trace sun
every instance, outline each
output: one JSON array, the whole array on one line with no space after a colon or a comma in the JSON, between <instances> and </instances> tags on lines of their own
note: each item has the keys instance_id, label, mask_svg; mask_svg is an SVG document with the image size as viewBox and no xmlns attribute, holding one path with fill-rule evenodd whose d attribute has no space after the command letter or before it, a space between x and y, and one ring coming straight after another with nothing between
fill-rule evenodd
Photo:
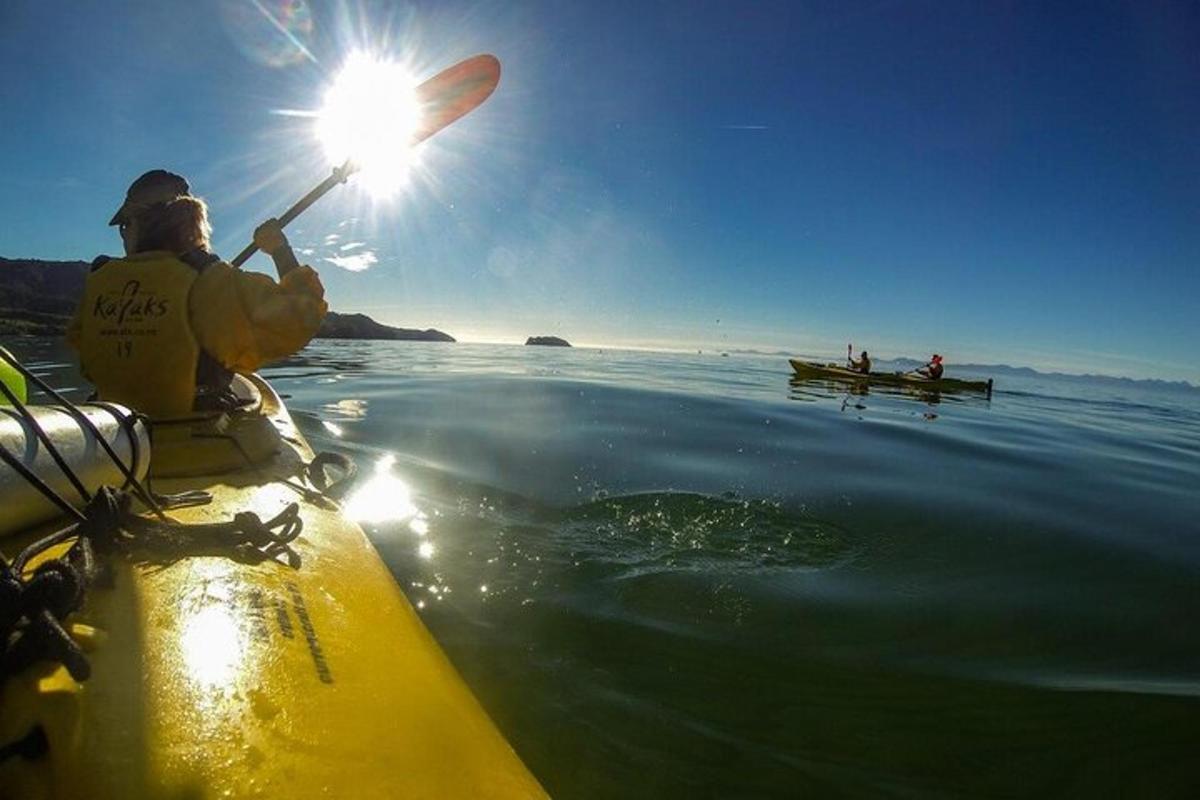
<instances>
[{"instance_id":1,"label":"sun","mask_svg":"<svg viewBox=\"0 0 1200 800\"><path fill-rule=\"evenodd\" d=\"M323 107L317 115L316 136L334 166L351 161L361 174L359 181L374 197L391 196L403 186L414 158L411 140L421 121L421 111L416 92L416 82L408 69L399 63L362 52L351 53L325 95Z\"/></svg>"}]
</instances>

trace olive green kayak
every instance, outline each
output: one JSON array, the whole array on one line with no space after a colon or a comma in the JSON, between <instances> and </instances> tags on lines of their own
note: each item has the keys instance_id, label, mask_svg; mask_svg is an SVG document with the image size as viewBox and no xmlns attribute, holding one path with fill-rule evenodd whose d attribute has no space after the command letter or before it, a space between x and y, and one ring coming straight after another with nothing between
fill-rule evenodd
<instances>
[{"instance_id":1,"label":"olive green kayak","mask_svg":"<svg viewBox=\"0 0 1200 800\"><path fill-rule=\"evenodd\" d=\"M993 380L968 380L951 378L931 379L916 374L899 372L885 373L881 372L861 373L837 364L813 362L788 359L798 378L818 378L854 382L864 382L883 385L913 386L932 391L979 391L991 396Z\"/></svg>"}]
</instances>

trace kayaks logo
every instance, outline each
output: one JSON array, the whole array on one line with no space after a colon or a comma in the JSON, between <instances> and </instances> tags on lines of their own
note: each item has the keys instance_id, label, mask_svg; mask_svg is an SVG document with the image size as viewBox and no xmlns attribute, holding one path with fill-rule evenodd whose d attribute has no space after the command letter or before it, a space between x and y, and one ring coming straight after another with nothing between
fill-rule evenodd
<instances>
[{"instance_id":1,"label":"kayaks logo","mask_svg":"<svg viewBox=\"0 0 1200 800\"><path fill-rule=\"evenodd\" d=\"M114 322L119 325L128 322L140 322L160 318L168 312L168 300L157 297L153 292L142 292L140 281L129 280L118 295L108 294L100 294L96 298L93 310L93 317L109 322Z\"/></svg>"}]
</instances>

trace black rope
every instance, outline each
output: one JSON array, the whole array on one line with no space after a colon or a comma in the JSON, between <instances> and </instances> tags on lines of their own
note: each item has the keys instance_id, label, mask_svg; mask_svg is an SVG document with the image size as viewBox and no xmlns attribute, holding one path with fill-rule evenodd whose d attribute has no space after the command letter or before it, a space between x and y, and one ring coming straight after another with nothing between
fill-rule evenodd
<instances>
[{"instance_id":1,"label":"black rope","mask_svg":"<svg viewBox=\"0 0 1200 800\"><path fill-rule=\"evenodd\" d=\"M130 494L103 485L83 512L83 520L25 547L11 563L0 558L0 682L39 661L61 662L76 681L86 680L92 671L84 653L63 627L64 620L82 606L87 587L93 583L98 572L95 554L120 552L172 560L183 556L226 555L254 563L283 559L290 567L299 568L300 559L290 546L302 531L303 523L298 503L292 503L266 522L253 512L239 512L229 522L192 524L143 517L133 512ZM65 555L43 561L27 576L29 566L39 554L73 540Z\"/></svg>"},{"instance_id":2,"label":"black rope","mask_svg":"<svg viewBox=\"0 0 1200 800\"><path fill-rule=\"evenodd\" d=\"M148 432L150 428L150 418L140 413L111 403L95 401L89 404L95 408L99 408L109 413L116 422L120 430L124 432L128 438L130 449L130 460L128 472L124 472L125 482L120 488L124 490L130 488L133 479L136 475L142 456L140 438L137 434L137 422L142 422Z\"/></svg>"},{"instance_id":3,"label":"black rope","mask_svg":"<svg viewBox=\"0 0 1200 800\"><path fill-rule=\"evenodd\" d=\"M123 518L116 545L127 550L138 550L146 558L172 560L182 554L193 556L203 554L233 554L249 564L283 558L290 567L299 568L299 556L289 546L302 533L303 523L298 503L291 503L279 513L265 522L254 512L239 512L228 522L184 524L172 521L165 523L130 514Z\"/></svg>"},{"instance_id":4,"label":"black rope","mask_svg":"<svg viewBox=\"0 0 1200 800\"><path fill-rule=\"evenodd\" d=\"M21 738L0 747L0 764L12 757L20 757L26 760L38 760L48 752L49 743L44 730L41 725L35 725Z\"/></svg>"}]
</instances>

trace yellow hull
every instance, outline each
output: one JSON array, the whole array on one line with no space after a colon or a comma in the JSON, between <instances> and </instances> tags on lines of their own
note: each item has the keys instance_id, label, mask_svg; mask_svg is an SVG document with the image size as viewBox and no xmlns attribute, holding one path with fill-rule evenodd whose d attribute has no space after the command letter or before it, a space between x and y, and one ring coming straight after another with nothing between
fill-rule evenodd
<instances>
[{"instance_id":1,"label":"yellow hull","mask_svg":"<svg viewBox=\"0 0 1200 800\"><path fill-rule=\"evenodd\" d=\"M61 666L43 665L9 679L0 695L0 744L17 740L40 724L49 750L39 759L10 758L0 765L0 796L40 798L431 798L542 797L545 793L495 727L423 625L358 525L346 519L332 502L304 498L280 479L302 482L302 466L313 456L272 389L256 379L263 398L263 414L281 434L279 451L258 467L206 477L154 479L158 493L205 489L215 496L211 505L169 512L183 522L221 522L246 509L266 519L299 500L305 529L292 546L302 560L298 570L273 561L251 566L223 556L179 553L177 559L113 557L113 586L90 589L83 609L69 620L84 643L93 669L91 679L77 684ZM6 549L33 539L32 534L4 541Z\"/></svg>"}]
</instances>

